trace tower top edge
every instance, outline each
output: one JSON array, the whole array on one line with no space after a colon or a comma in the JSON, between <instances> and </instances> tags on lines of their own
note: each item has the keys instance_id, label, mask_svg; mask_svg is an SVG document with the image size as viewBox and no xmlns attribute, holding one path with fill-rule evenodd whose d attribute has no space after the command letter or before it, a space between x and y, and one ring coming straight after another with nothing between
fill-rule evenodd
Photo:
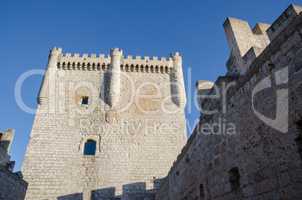
<instances>
[{"instance_id":1,"label":"tower top edge","mask_svg":"<svg viewBox=\"0 0 302 200\"><path fill-rule=\"evenodd\" d=\"M85 53L79 54L81 53L75 53L63 52L62 48L60 48L54 47L51 51L56 50L60 52L59 61L62 62L84 62L82 61L89 62L102 62L110 61L112 55L117 53L122 55L122 57L121 58L124 64L144 64L148 63L153 64L163 64L168 65L173 61L173 57L177 56L181 58L181 54L178 52L172 53L167 57L150 56L130 55L125 55L123 54L123 50L119 48L114 48L110 49L110 54L97 54L93 53L89 54Z\"/></svg>"}]
</instances>

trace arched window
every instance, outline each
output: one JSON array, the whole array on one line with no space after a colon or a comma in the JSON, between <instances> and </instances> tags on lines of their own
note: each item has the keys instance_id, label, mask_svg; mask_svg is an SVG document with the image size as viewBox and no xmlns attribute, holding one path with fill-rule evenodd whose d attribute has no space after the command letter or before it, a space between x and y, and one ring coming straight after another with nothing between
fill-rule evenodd
<instances>
[{"instance_id":1,"label":"arched window","mask_svg":"<svg viewBox=\"0 0 302 200\"><path fill-rule=\"evenodd\" d=\"M96 151L96 141L90 139L88 140L87 140L84 146L84 155L95 155Z\"/></svg>"}]
</instances>

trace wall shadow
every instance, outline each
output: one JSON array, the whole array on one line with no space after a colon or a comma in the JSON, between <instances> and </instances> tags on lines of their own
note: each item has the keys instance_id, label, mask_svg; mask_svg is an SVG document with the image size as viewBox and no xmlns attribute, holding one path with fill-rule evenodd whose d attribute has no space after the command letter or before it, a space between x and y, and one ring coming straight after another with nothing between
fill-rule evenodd
<instances>
[{"instance_id":1,"label":"wall shadow","mask_svg":"<svg viewBox=\"0 0 302 200\"><path fill-rule=\"evenodd\" d=\"M103 79L100 84L101 84L99 98L100 96L101 100L107 104L111 103L108 101L110 101L109 96L110 82L111 80L112 72L111 70L107 70L104 72L104 76Z\"/></svg>"},{"instance_id":2,"label":"wall shadow","mask_svg":"<svg viewBox=\"0 0 302 200\"><path fill-rule=\"evenodd\" d=\"M142 182L139 182L127 184L123 185L123 190L121 195L116 195L116 188L114 187L102 188L94 190L91 191L91 200L155 200L156 188L158 188L160 180L163 180L161 179L155 179L154 182L155 189L149 190L146 189L146 183ZM57 197L57 200L83 200L83 193L75 193L73 194L67 194L63 196Z\"/></svg>"},{"instance_id":3,"label":"wall shadow","mask_svg":"<svg viewBox=\"0 0 302 200\"><path fill-rule=\"evenodd\" d=\"M83 194L81 193L74 193L76 194L71 194L58 197L57 200L83 200Z\"/></svg>"},{"instance_id":4,"label":"wall shadow","mask_svg":"<svg viewBox=\"0 0 302 200\"><path fill-rule=\"evenodd\" d=\"M178 84L180 84L177 81L175 72L173 71L169 74L170 82L170 88L171 98L172 102L176 105L180 105L179 96Z\"/></svg>"}]
</instances>

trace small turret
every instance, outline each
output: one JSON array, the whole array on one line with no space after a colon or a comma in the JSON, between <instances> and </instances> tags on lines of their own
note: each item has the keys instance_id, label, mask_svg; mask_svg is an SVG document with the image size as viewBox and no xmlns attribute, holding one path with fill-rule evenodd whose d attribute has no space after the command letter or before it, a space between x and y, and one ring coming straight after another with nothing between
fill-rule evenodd
<instances>
[{"instance_id":1,"label":"small turret","mask_svg":"<svg viewBox=\"0 0 302 200\"><path fill-rule=\"evenodd\" d=\"M174 88L173 92L173 96L177 97L176 99L176 103L177 103L179 107L183 107L184 108L186 104L186 94L185 90L183 73L182 66L182 58L179 52L177 52L171 55L173 62L173 82L172 84Z\"/></svg>"},{"instance_id":2,"label":"small turret","mask_svg":"<svg viewBox=\"0 0 302 200\"><path fill-rule=\"evenodd\" d=\"M49 56L48 61L47 69L45 73L38 97L38 104L42 105L48 102L50 96L54 96L51 94L55 92L54 91L52 87L56 87L53 85L49 84L50 82L53 83L55 83L51 80L54 80L57 67L57 63L61 54L62 54L62 50L63 49L54 47L50 52Z\"/></svg>"},{"instance_id":3,"label":"small turret","mask_svg":"<svg viewBox=\"0 0 302 200\"><path fill-rule=\"evenodd\" d=\"M120 94L121 70L121 68L120 68L123 56L123 53L121 49L115 48L113 49L111 49L110 56L111 56L110 73L110 79L109 98L109 103L112 108L114 108L117 104L119 100Z\"/></svg>"},{"instance_id":4,"label":"small turret","mask_svg":"<svg viewBox=\"0 0 302 200\"><path fill-rule=\"evenodd\" d=\"M50 52L49 58L48 67L56 67L58 59L62 52L62 50L63 49L54 47Z\"/></svg>"}]
</instances>

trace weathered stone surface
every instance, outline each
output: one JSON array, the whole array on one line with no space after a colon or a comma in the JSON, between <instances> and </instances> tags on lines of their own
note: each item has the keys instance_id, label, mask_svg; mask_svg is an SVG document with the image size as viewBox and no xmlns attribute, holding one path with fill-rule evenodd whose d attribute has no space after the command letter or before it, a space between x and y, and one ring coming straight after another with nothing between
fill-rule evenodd
<instances>
[{"instance_id":1,"label":"weathered stone surface","mask_svg":"<svg viewBox=\"0 0 302 200\"><path fill-rule=\"evenodd\" d=\"M5 168L0 166L0 200L23 200L25 197L26 190L27 186L27 184L21 177Z\"/></svg>"},{"instance_id":2,"label":"weathered stone surface","mask_svg":"<svg viewBox=\"0 0 302 200\"><path fill-rule=\"evenodd\" d=\"M231 70L226 76L218 78L216 84L221 92L225 83L233 83L227 91L225 98L221 94L219 99L200 99L202 110L216 110L220 111L213 114L203 112L199 123L163 183L157 195L157 200L193 200L197 199L220 200L237 199L256 200L279 199L293 199L297 200L302 198L301 168L302 130L302 70L301 54L302 44L302 15L297 12L299 7L292 6L285 11L291 13L285 27L279 23L281 30L275 30L279 34L269 33L273 40L252 60L249 68L243 65L237 67L243 67L240 77ZM246 51L251 47L243 45L251 42L255 38L243 38L246 25L242 31L237 25L237 33L241 33L239 39L231 41L231 47L239 44L239 49ZM262 90L256 91L264 80L266 81ZM277 21L284 21L284 14ZM244 37L254 37L249 34ZM210 94L215 94L214 88ZM273 124L274 119L279 122ZM277 120L280 116L285 118ZM238 52L237 56L243 57ZM273 22L274 27L278 26ZM281 114L277 112L281 109ZM288 105L288 114L286 110Z\"/></svg>"},{"instance_id":3,"label":"weathered stone surface","mask_svg":"<svg viewBox=\"0 0 302 200\"><path fill-rule=\"evenodd\" d=\"M123 186L132 183L142 182L146 184L145 191L137 195L145 195L147 199L155 195L148 190L153 189L153 180L166 176L170 167L186 141L185 120L184 111L185 95L181 70L175 68L181 68L181 56L177 54L170 58L142 58L122 57L122 50L116 49L112 50L111 57L103 56L98 57L85 55L81 56L77 55L63 54L61 49L54 48L51 52L47 69L39 96L39 103L23 165L23 171L25 179L29 184L26 200L46 199L50 200L58 198L65 199L71 198L96 199L102 197L111 199L112 193L104 193L106 188L114 188L114 195L121 195ZM85 144L89 139L96 142L96 152L94 156L83 155ZM180 82L174 94L171 88L172 81ZM88 104L82 105L83 97L89 97ZM173 73L177 73L177 79L171 78ZM172 96L177 98L177 104L173 101ZM127 199L132 192L122 197Z\"/></svg>"},{"instance_id":4,"label":"weathered stone surface","mask_svg":"<svg viewBox=\"0 0 302 200\"><path fill-rule=\"evenodd\" d=\"M27 188L27 184L23 179L21 172L13 173L14 164L16 163L14 161L10 161L9 151L14 137L14 130L10 129L8 129L8 130L4 132L0 132L0 200L23 200L25 197L26 190Z\"/></svg>"}]
</instances>

